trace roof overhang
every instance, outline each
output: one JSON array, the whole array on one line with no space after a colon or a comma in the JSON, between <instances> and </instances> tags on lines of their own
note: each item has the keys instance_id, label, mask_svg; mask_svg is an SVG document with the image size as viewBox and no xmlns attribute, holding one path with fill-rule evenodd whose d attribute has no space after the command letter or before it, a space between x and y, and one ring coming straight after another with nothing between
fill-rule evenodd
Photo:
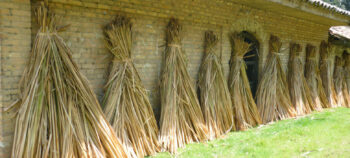
<instances>
[{"instance_id":1,"label":"roof overhang","mask_svg":"<svg viewBox=\"0 0 350 158\"><path fill-rule=\"evenodd\" d=\"M329 41L334 44L344 46L349 48L350 46L350 26L332 26L329 30Z\"/></svg>"},{"instance_id":2,"label":"roof overhang","mask_svg":"<svg viewBox=\"0 0 350 158\"><path fill-rule=\"evenodd\" d=\"M239 4L253 8L265 11L273 12L279 14L297 18L303 20L309 21L318 24L331 26L334 25L346 25L350 20L350 12L344 10L339 8L320 1L321 0L227 0L233 3Z\"/></svg>"}]
</instances>

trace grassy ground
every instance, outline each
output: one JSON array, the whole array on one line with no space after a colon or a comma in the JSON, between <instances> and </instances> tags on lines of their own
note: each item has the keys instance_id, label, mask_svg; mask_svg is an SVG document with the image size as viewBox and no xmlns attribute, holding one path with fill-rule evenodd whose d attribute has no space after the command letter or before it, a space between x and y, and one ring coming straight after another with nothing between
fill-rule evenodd
<instances>
[{"instance_id":1,"label":"grassy ground","mask_svg":"<svg viewBox=\"0 0 350 158\"><path fill-rule=\"evenodd\" d=\"M336 109L329 109L319 113L314 113L308 116L300 118L280 121L276 123L252 129L242 132L232 132L228 134L224 138L204 143L196 143L187 145L185 148L179 149L176 155L172 155L167 152L159 153L153 157L158 158L181 157L188 158L209 158L216 157L220 158L243 157L279 157L283 158L290 157L346 157L350 158L350 109L342 108L338 108Z\"/></svg>"}]
</instances>

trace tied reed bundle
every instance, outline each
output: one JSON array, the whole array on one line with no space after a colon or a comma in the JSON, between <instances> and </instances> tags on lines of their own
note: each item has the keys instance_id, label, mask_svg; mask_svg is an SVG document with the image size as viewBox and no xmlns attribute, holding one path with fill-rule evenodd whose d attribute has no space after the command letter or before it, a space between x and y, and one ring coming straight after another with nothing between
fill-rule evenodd
<instances>
[{"instance_id":1,"label":"tied reed bundle","mask_svg":"<svg viewBox=\"0 0 350 158\"><path fill-rule=\"evenodd\" d=\"M228 88L226 79L224 75L222 65L217 53L215 49L218 42L217 36L211 31L207 31L205 34L205 54L202 65L201 64L199 75L199 83L200 99L202 110L204 116L205 124L208 130L209 134L209 139L213 139L218 137L228 132L232 129L234 129L234 121L230 93Z\"/></svg>"},{"instance_id":2,"label":"tied reed bundle","mask_svg":"<svg viewBox=\"0 0 350 158\"><path fill-rule=\"evenodd\" d=\"M16 158L29 157L33 158L48 157L52 158L81 157L87 158L126 157L123 148L114 134L113 130L104 116L97 99L88 85L87 79L80 73L78 68L72 59L71 51L65 44L62 38L58 36L57 32L62 30L58 26L58 22L55 16L50 13L43 2L36 13L40 27L34 42L28 67L23 75L22 84L22 101L17 116L13 146L12 153L12 157Z\"/></svg>"},{"instance_id":3,"label":"tied reed bundle","mask_svg":"<svg viewBox=\"0 0 350 158\"><path fill-rule=\"evenodd\" d=\"M344 68L345 60L344 60L340 57L336 56L335 61L334 76L334 80L335 90L337 98L337 106L339 107L344 106L342 107L347 107L349 103L348 100L348 96L349 98L347 91L344 91L345 89L346 83L344 73ZM345 94L343 93L345 92Z\"/></svg>"},{"instance_id":4,"label":"tied reed bundle","mask_svg":"<svg viewBox=\"0 0 350 158\"><path fill-rule=\"evenodd\" d=\"M229 75L229 87L233 105L235 117L236 127L241 130L244 130L248 128L256 126L262 123L260 115L253 97L250 87L248 78L246 72L246 66L243 58L245 54L249 52L251 45L244 41L242 37L234 33L231 37L231 43L233 51L230 64L231 69Z\"/></svg>"},{"instance_id":5,"label":"tied reed bundle","mask_svg":"<svg viewBox=\"0 0 350 158\"><path fill-rule=\"evenodd\" d=\"M349 100L347 106L348 107L350 108L350 54L349 54L346 52L344 52L343 55L343 59L345 60L344 69L344 78L345 82L344 87L344 95L345 93L346 97L347 95Z\"/></svg>"},{"instance_id":6,"label":"tied reed bundle","mask_svg":"<svg viewBox=\"0 0 350 158\"><path fill-rule=\"evenodd\" d=\"M288 80L291 99L293 104L296 111L299 116L310 113L314 110L315 110L314 106L315 106L313 101L311 97L311 93L304 77L303 72L303 65L301 57L301 53L302 49L300 45L299 44L291 43L290 46L290 51Z\"/></svg>"},{"instance_id":7,"label":"tied reed bundle","mask_svg":"<svg viewBox=\"0 0 350 158\"><path fill-rule=\"evenodd\" d=\"M306 48L306 53L305 74L306 82L307 82L310 89L311 96L316 107L316 110L319 111L323 108L329 108L330 105L328 101L323 87L317 60L316 55L316 47L308 44Z\"/></svg>"},{"instance_id":8,"label":"tied reed bundle","mask_svg":"<svg viewBox=\"0 0 350 158\"><path fill-rule=\"evenodd\" d=\"M288 86L285 74L284 74L279 56L282 43L280 42L278 37L271 35L269 43L269 49L270 53L269 54L268 59L264 68L257 91L257 105L262 118L262 122L266 123L277 120L296 116L296 112L292 105L289 93Z\"/></svg>"},{"instance_id":9,"label":"tied reed bundle","mask_svg":"<svg viewBox=\"0 0 350 158\"><path fill-rule=\"evenodd\" d=\"M111 67L111 71L106 86L106 93L103 100L104 110L107 119L111 124L117 136L127 151L128 157L143 157L147 155L151 155L160 150L157 138L158 136L158 129L154 114L145 89L137 71L131 59L132 35L131 29L132 25L130 19L123 16L117 16L113 22L106 26L105 33L108 47L110 51L114 56L114 59Z\"/></svg>"},{"instance_id":10,"label":"tied reed bundle","mask_svg":"<svg viewBox=\"0 0 350 158\"><path fill-rule=\"evenodd\" d=\"M334 47L329 44L328 42L322 41L320 47L320 54L321 58L320 63L320 72L323 85L330 107L336 107L337 105L336 95L334 85L333 79L332 60L332 52L334 52Z\"/></svg>"},{"instance_id":11,"label":"tied reed bundle","mask_svg":"<svg viewBox=\"0 0 350 158\"><path fill-rule=\"evenodd\" d=\"M171 19L167 27L166 32L165 66L162 73L161 90L161 105L162 105L160 121L160 136L159 140L163 148L173 153L176 152L177 148L182 147L187 143L195 141L199 141L207 139L207 129L204 124L204 120L195 89L186 68L186 64L184 54L181 49L181 40L180 35L181 27L176 19Z\"/></svg>"}]
</instances>

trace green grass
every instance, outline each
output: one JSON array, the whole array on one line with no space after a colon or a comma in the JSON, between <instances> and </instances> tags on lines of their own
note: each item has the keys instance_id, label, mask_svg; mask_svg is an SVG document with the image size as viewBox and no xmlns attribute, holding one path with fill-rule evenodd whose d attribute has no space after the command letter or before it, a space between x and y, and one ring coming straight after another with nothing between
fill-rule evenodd
<instances>
[{"instance_id":1,"label":"green grass","mask_svg":"<svg viewBox=\"0 0 350 158\"><path fill-rule=\"evenodd\" d=\"M223 138L208 142L188 144L185 148L179 149L175 155L172 155L167 152L159 153L153 157L156 158L168 158L173 157L188 158L209 158L216 157L221 158L244 157L279 157L283 158L290 157L313 157L317 158L322 157L350 157L350 109L344 108L339 108L335 109L328 109L318 113L314 113L305 117L280 121L273 124L267 125L241 132L232 132L228 134Z\"/></svg>"}]
</instances>

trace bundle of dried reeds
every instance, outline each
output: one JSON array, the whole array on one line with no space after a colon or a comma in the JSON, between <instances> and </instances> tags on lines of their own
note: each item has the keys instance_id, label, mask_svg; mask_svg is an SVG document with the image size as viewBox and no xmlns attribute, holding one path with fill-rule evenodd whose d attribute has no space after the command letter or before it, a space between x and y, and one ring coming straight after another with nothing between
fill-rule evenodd
<instances>
[{"instance_id":1,"label":"bundle of dried reeds","mask_svg":"<svg viewBox=\"0 0 350 158\"><path fill-rule=\"evenodd\" d=\"M271 35L269 43L269 55L260 80L257 91L257 105L262 118L262 122L266 123L277 120L296 116L296 113L291 101L287 82L286 77L282 68L281 62L279 56L282 43L280 41L278 37Z\"/></svg>"},{"instance_id":2,"label":"bundle of dried reeds","mask_svg":"<svg viewBox=\"0 0 350 158\"><path fill-rule=\"evenodd\" d=\"M310 89L311 96L317 108L316 110L321 110L321 108L329 108L329 103L326 96L324 89L322 85L322 82L318 65L315 46L308 44L306 48L306 53L305 74L306 82L307 82Z\"/></svg>"},{"instance_id":3,"label":"bundle of dried reeds","mask_svg":"<svg viewBox=\"0 0 350 158\"><path fill-rule=\"evenodd\" d=\"M204 120L195 89L186 68L185 56L181 48L181 39L180 37L181 27L176 19L171 19L166 30L166 43L164 68L162 73L161 90L161 105L160 130L160 136L159 140L163 148L171 152L176 152L178 147L182 147L187 143L195 141L199 141L207 139L207 129L204 124Z\"/></svg>"},{"instance_id":4,"label":"bundle of dried reeds","mask_svg":"<svg viewBox=\"0 0 350 158\"><path fill-rule=\"evenodd\" d=\"M347 107L349 103L348 100L348 96L349 98L347 91L344 91L345 89L346 83L344 73L344 68L345 60L344 60L340 57L336 56L335 60L334 71L334 79L335 91L337 98L337 107L342 107L340 106ZM343 93L345 92L345 94Z\"/></svg>"},{"instance_id":5,"label":"bundle of dried reeds","mask_svg":"<svg viewBox=\"0 0 350 158\"><path fill-rule=\"evenodd\" d=\"M350 109L350 93L348 91L348 87L346 82L344 78L343 87L343 94L346 105L345 103L344 107L349 107Z\"/></svg>"},{"instance_id":6,"label":"bundle of dried reeds","mask_svg":"<svg viewBox=\"0 0 350 158\"><path fill-rule=\"evenodd\" d=\"M288 80L291 99L293 104L296 111L299 116L310 113L313 111L311 110L316 110L315 105L315 104L312 99L310 90L306 82L306 80L303 74L303 65L301 57L301 53L302 49L300 45L295 43L291 43L290 46L290 50L288 76Z\"/></svg>"},{"instance_id":7,"label":"bundle of dried reeds","mask_svg":"<svg viewBox=\"0 0 350 158\"><path fill-rule=\"evenodd\" d=\"M343 55L343 59L345 60L344 71L345 84L344 87L344 94L348 96L349 96L349 100L350 98L350 53L349 55L346 51ZM350 107L350 100L349 101L347 107Z\"/></svg>"},{"instance_id":8,"label":"bundle of dried reeds","mask_svg":"<svg viewBox=\"0 0 350 158\"><path fill-rule=\"evenodd\" d=\"M321 58L320 63L320 71L322 82L324 84L322 84L326 94L330 107L336 107L337 105L336 95L334 85L333 78L332 59L332 52L334 52L334 47L327 42L323 41L322 41L320 45L320 54Z\"/></svg>"},{"instance_id":9,"label":"bundle of dried reeds","mask_svg":"<svg viewBox=\"0 0 350 158\"><path fill-rule=\"evenodd\" d=\"M127 151L128 157L143 157L147 155L151 155L160 150L157 139L158 135L158 128L152 108L145 89L134 65L131 59L132 35L131 29L132 25L129 18L122 16L117 16L105 29L105 33L109 50L114 56L114 57L111 67L111 71L106 86L106 93L103 101L104 111L116 134Z\"/></svg>"},{"instance_id":10,"label":"bundle of dried reeds","mask_svg":"<svg viewBox=\"0 0 350 158\"><path fill-rule=\"evenodd\" d=\"M205 122L205 124L208 130L209 139L214 139L227 132L234 128L234 119L231 100L226 78L224 75L221 61L218 56L216 49L215 49L218 42L217 36L211 31L206 31L205 34L205 53L202 65L201 64L199 75L199 81L200 101Z\"/></svg>"},{"instance_id":11,"label":"bundle of dried reeds","mask_svg":"<svg viewBox=\"0 0 350 158\"><path fill-rule=\"evenodd\" d=\"M57 32L61 30L55 16L49 13L43 2L36 13L40 27L34 42L28 67L23 75L21 93L22 100L18 113L16 123L12 153L12 157L16 158L29 157L33 158L48 157L52 158L73 157L98 157L102 158L109 157L126 157L124 150L118 139L114 134L113 130L104 116L97 99L88 85L88 81L79 71L71 56L71 51L65 44L62 38L58 36Z\"/></svg>"},{"instance_id":12,"label":"bundle of dried reeds","mask_svg":"<svg viewBox=\"0 0 350 158\"><path fill-rule=\"evenodd\" d=\"M246 67L245 62L243 58L245 54L249 52L251 44L245 42L243 38L237 34L233 34L231 37L232 53L230 65L229 82L229 87L232 100L233 108L234 108L235 120L237 129L244 130L251 127L258 125L262 123L260 115L253 97L250 87L248 78L246 72Z\"/></svg>"}]
</instances>

